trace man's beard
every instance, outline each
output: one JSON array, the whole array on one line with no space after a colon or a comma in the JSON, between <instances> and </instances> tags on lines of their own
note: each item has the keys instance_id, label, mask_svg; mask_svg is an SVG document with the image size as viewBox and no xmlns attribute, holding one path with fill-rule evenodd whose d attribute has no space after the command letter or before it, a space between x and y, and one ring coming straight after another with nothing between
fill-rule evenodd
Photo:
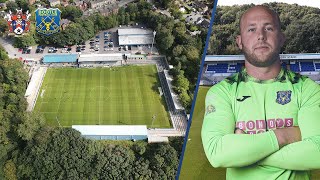
<instances>
[{"instance_id":1,"label":"man's beard","mask_svg":"<svg viewBox=\"0 0 320 180\"><path fill-rule=\"evenodd\" d=\"M255 52L250 53L250 52L244 45L242 50L244 54L246 60L252 65L256 67L268 67L275 63L278 59L279 61L279 51L275 50L273 50L263 57L260 58L256 56L257 55L253 53Z\"/></svg>"}]
</instances>

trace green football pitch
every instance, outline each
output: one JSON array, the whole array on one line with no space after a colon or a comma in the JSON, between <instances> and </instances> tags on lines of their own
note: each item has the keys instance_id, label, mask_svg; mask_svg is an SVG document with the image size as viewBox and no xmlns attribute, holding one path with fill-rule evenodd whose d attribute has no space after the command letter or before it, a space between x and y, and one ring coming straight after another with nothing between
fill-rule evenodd
<instances>
[{"instance_id":1,"label":"green football pitch","mask_svg":"<svg viewBox=\"0 0 320 180\"><path fill-rule=\"evenodd\" d=\"M205 155L202 144L201 135L201 128L205 110L204 104L205 96L210 87L206 87L200 86L198 92L191 125L185 152L184 151L184 156L179 179L193 179L217 179L221 180L225 179L225 169L219 168L213 168L210 164Z\"/></svg>"},{"instance_id":2,"label":"green football pitch","mask_svg":"<svg viewBox=\"0 0 320 180\"><path fill-rule=\"evenodd\" d=\"M209 89L209 87L200 86L197 97L193 115L192 122L185 151L179 179L184 180L195 180L199 179L206 180L221 180L226 179L226 172L224 168L213 168L210 164L205 155L202 144L201 135L201 129L204 115L205 111L205 98L206 94ZM311 176L313 180L320 179L320 170L313 170Z\"/></svg>"},{"instance_id":3,"label":"green football pitch","mask_svg":"<svg viewBox=\"0 0 320 180\"><path fill-rule=\"evenodd\" d=\"M35 110L44 114L47 124L55 126L60 125L66 127L73 125L146 125L153 128L167 128L171 126L164 98L160 97L158 88L160 84L155 65L146 65L142 66L131 66L89 69L85 68L48 68L40 90L35 107Z\"/></svg>"}]
</instances>

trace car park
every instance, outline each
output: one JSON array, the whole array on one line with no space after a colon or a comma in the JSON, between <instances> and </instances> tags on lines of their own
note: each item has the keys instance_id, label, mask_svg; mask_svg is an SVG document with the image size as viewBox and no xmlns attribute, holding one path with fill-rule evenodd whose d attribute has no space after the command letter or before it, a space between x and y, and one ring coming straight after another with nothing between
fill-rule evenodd
<instances>
[{"instance_id":1,"label":"car park","mask_svg":"<svg viewBox=\"0 0 320 180\"><path fill-rule=\"evenodd\" d=\"M36 51L34 52L39 53L43 53L43 49L36 49Z\"/></svg>"},{"instance_id":2,"label":"car park","mask_svg":"<svg viewBox=\"0 0 320 180\"><path fill-rule=\"evenodd\" d=\"M48 52L49 53L56 53L57 51L58 50L54 47L49 47Z\"/></svg>"},{"instance_id":3,"label":"car park","mask_svg":"<svg viewBox=\"0 0 320 180\"><path fill-rule=\"evenodd\" d=\"M27 50L27 48L23 48L22 53L22 54L26 54Z\"/></svg>"}]
</instances>

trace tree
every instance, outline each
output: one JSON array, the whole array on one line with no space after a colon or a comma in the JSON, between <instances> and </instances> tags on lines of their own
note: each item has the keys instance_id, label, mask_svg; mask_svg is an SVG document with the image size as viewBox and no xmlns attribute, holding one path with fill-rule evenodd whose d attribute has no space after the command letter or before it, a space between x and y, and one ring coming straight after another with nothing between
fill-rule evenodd
<instances>
[{"instance_id":1,"label":"tree","mask_svg":"<svg viewBox=\"0 0 320 180\"><path fill-rule=\"evenodd\" d=\"M174 80L173 82L174 86L174 88L178 93L182 93L183 91L187 91L189 88L189 82L187 78L185 78L183 74L179 74Z\"/></svg>"},{"instance_id":2,"label":"tree","mask_svg":"<svg viewBox=\"0 0 320 180\"><path fill-rule=\"evenodd\" d=\"M2 17L0 20L0 32L4 33L4 32L9 30L8 22L4 19Z\"/></svg>"},{"instance_id":3,"label":"tree","mask_svg":"<svg viewBox=\"0 0 320 180\"><path fill-rule=\"evenodd\" d=\"M130 21L130 14L129 13L125 13L125 19L124 24L128 25Z\"/></svg>"},{"instance_id":4,"label":"tree","mask_svg":"<svg viewBox=\"0 0 320 180\"><path fill-rule=\"evenodd\" d=\"M143 158L139 158L134 164L133 175L134 179L148 180L151 179L152 173L152 172L149 168L149 164L150 164L148 160L146 160Z\"/></svg>"},{"instance_id":5,"label":"tree","mask_svg":"<svg viewBox=\"0 0 320 180\"><path fill-rule=\"evenodd\" d=\"M50 139L47 143L43 144L35 144L30 142L18 159L18 161L22 163L18 167L18 172L19 178L24 179L26 178L37 179L84 179L91 176L92 170L92 162L95 152L90 149L92 141L85 139L81 137L79 132L71 128L64 128L60 129L55 129Z\"/></svg>"},{"instance_id":6,"label":"tree","mask_svg":"<svg viewBox=\"0 0 320 180\"><path fill-rule=\"evenodd\" d=\"M23 140L27 140L27 141L31 140L40 129L40 128L44 126L45 122L45 120L41 113L35 112L29 112L24 114L23 113L21 120L22 118L22 124L21 122L18 126L18 131L17 129L18 134Z\"/></svg>"},{"instance_id":7,"label":"tree","mask_svg":"<svg viewBox=\"0 0 320 180\"><path fill-rule=\"evenodd\" d=\"M131 147L134 152L140 155L143 155L145 153L146 149L147 143L143 141L136 141L138 142L134 143L132 147Z\"/></svg>"},{"instance_id":8,"label":"tree","mask_svg":"<svg viewBox=\"0 0 320 180\"><path fill-rule=\"evenodd\" d=\"M29 10L29 4L27 0L16 0L15 2L17 3L18 7L19 7L23 10L25 11Z\"/></svg>"},{"instance_id":9,"label":"tree","mask_svg":"<svg viewBox=\"0 0 320 180\"><path fill-rule=\"evenodd\" d=\"M188 91L182 91L179 95L179 97L183 106L186 107L188 107L190 104L192 100L191 99L187 92Z\"/></svg>"},{"instance_id":10,"label":"tree","mask_svg":"<svg viewBox=\"0 0 320 180\"><path fill-rule=\"evenodd\" d=\"M12 160L8 160L5 164L4 169L4 173L5 179L10 180L17 180L16 171L16 167L13 161Z\"/></svg>"},{"instance_id":11,"label":"tree","mask_svg":"<svg viewBox=\"0 0 320 180\"><path fill-rule=\"evenodd\" d=\"M32 35L28 34L26 35L25 35L21 37L15 37L14 40L14 46L20 48L22 48L34 45L36 44L34 39Z\"/></svg>"},{"instance_id":12,"label":"tree","mask_svg":"<svg viewBox=\"0 0 320 180\"><path fill-rule=\"evenodd\" d=\"M178 45L174 47L172 51L172 55L175 57L180 56L182 54L183 50L183 46L182 45Z\"/></svg>"},{"instance_id":13,"label":"tree","mask_svg":"<svg viewBox=\"0 0 320 180\"><path fill-rule=\"evenodd\" d=\"M96 160L98 160L97 164L100 164L99 174L98 179L130 179L131 176L132 178L133 163L134 165L135 157L133 151L126 147L117 145L107 145L103 150L101 156Z\"/></svg>"},{"instance_id":14,"label":"tree","mask_svg":"<svg viewBox=\"0 0 320 180\"><path fill-rule=\"evenodd\" d=\"M16 9L18 9L18 4L16 2L12 1L7 1L6 3L7 11L16 12Z\"/></svg>"},{"instance_id":15,"label":"tree","mask_svg":"<svg viewBox=\"0 0 320 180\"><path fill-rule=\"evenodd\" d=\"M186 56L188 60L195 61L199 61L200 63L200 54L199 49L195 48L197 47L191 46L185 46L184 53Z\"/></svg>"},{"instance_id":16,"label":"tree","mask_svg":"<svg viewBox=\"0 0 320 180\"><path fill-rule=\"evenodd\" d=\"M162 28L161 28L159 32L157 32L156 38L157 44L159 48L162 52L164 52L169 49L172 45L174 41L174 37L169 29L168 29L164 27Z\"/></svg>"},{"instance_id":17,"label":"tree","mask_svg":"<svg viewBox=\"0 0 320 180\"><path fill-rule=\"evenodd\" d=\"M167 144L161 143L157 143L159 144L154 144L150 145L149 154L148 159L149 157L150 164L150 168L152 171L152 177L155 179L174 179L176 174L176 172L178 165L178 157L177 153L174 148Z\"/></svg>"},{"instance_id":18,"label":"tree","mask_svg":"<svg viewBox=\"0 0 320 180\"><path fill-rule=\"evenodd\" d=\"M320 52L320 15L318 14L310 14L297 21L294 22L288 26L285 32L287 39L286 45L284 49L286 53L299 53L308 52L312 53L316 52Z\"/></svg>"},{"instance_id":19,"label":"tree","mask_svg":"<svg viewBox=\"0 0 320 180\"><path fill-rule=\"evenodd\" d=\"M65 7L59 6L59 8L61 11L61 17L64 19L68 19L72 21L73 21L77 18L80 18L83 14L82 10L77 6L69 5Z\"/></svg>"}]
</instances>

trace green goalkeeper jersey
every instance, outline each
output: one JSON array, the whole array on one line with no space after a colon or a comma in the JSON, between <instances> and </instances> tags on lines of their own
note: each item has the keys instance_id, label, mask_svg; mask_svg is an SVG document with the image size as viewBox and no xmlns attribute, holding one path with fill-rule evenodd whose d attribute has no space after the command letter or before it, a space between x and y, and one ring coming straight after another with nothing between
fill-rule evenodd
<instances>
[{"instance_id":1,"label":"green goalkeeper jersey","mask_svg":"<svg viewBox=\"0 0 320 180\"><path fill-rule=\"evenodd\" d=\"M254 179L310 179L310 174L309 170L316 169L320 169L320 86L310 79L306 77L288 70L281 69L280 73L276 78L269 80L260 80L248 75L244 68L242 71L220 82L209 90L206 97L206 112L204 118L201 135L205 153L210 163L215 167L227 167L227 179L247 180ZM280 150L276 136L272 130L279 128L293 127L291 126L299 126L303 140L284 146ZM234 134L235 128L241 129L248 134Z\"/></svg>"}]
</instances>

